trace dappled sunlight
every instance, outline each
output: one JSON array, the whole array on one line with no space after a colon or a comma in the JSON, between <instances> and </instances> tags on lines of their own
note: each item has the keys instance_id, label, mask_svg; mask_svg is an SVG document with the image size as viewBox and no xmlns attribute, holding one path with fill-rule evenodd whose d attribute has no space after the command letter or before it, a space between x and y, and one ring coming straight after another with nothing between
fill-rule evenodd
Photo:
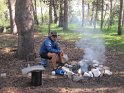
<instances>
[{"instance_id":1,"label":"dappled sunlight","mask_svg":"<svg viewBox=\"0 0 124 93\"><path fill-rule=\"evenodd\" d=\"M1 52L8 53L11 51L11 48L5 48L1 50L3 51Z\"/></svg>"},{"instance_id":2,"label":"dappled sunlight","mask_svg":"<svg viewBox=\"0 0 124 93\"><path fill-rule=\"evenodd\" d=\"M17 37L17 35L7 34L0 34L0 48L1 48L5 47L3 48L8 47L13 47L11 46L15 47L17 46L18 35Z\"/></svg>"},{"instance_id":3,"label":"dappled sunlight","mask_svg":"<svg viewBox=\"0 0 124 93\"><path fill-rule=\"evenodd\" d=\"M5 48L1 48L0 52L1 51L4 55L4 53L7 54L11 52L15 52L17 49L18 48L6 47Z\"/></svg>"},{"instance_id":4,"label":"dappled sunlight","mask_svg":"<svg viewBox=\"0 0 124 93\"><path fill-rule=\"evenodd\" d=\"M81 87L83 88L78 88L72 87L74 88L66 87L68 88L64 87L66 88L60 87L56 88L54 87L51 87L47 88L43 88L46 89L48 92L49 90L49 93L51 92L54 93L52 92L57 93L110 93L108 92L113 93L123 93L123 89L122 88L114 87L108 88L110 87L103 87L101 88L97 87L91 88L87 88Z\"/></svg>"},{"instance_id":5,"label":"dappled sunlight","mask_svg":"<svg viewBox=\"0 0 124 93\"><path fill-rule=\"evenodd\" d=\"M119 76L124 78L124 71L119 71L121 72L115 72L115 75Z\"/></svg>"},{"instance_id":6,"label":"dappled sunlight","mask_svg":"<svg viewBox=\"0 0 124 93\"><path fill-rule=\"evenodd\" d=\"M119 45L123 45L124 44L124 40L123 36L117 36L119 35L115 36L110 34L105 35L107 34L104 35L105 40L105 44L108 46Z\"/></svg>"},{"instance_id":7,"label":"dappled sunlight","mask_svg":"<svg viewBox=\"0 0 124 93\"><path fill-rule=\"evenodd\" d=\"M43 36L41 35L43 34L39 32L35 32L34 37L35 38Z\"/></svg>"},{"instance_id":8,"label":"dappled sunlight","mask_svg":"<svg viewBox=\"0 0 124 93\"><path fill-rule=\"evenodd\" d=\"M19 93L23 93L21 88L15 87L5 87L0 89L1 93ZM5 92L3 92L3 91L4 91Z\"/></svg>"},{"instance_id":9,"label":"dappled sunlight","mask_svg":"<svg viewBox=\"0 0 124 93\"><path fill-rule=\"evenodd\" d=\"M77 40L83 37L84 36L83 33L78 32L80 33L74 32L70 32L72 33L61 33L61 34L63 37L63 39L68 40ZM68 34L69 34L69 35L68 36Z\"/></svg>"}]
</instances>

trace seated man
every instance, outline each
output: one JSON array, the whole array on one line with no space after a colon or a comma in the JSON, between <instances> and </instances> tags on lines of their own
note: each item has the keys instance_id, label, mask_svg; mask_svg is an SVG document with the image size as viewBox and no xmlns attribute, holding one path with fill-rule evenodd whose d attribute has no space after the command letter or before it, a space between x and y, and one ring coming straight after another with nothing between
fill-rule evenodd
<instances>
[{"instance_id":1,"label":"seated man","mask_svg":"<svg viewBox=\"0 0 124 93\"><path fill-rule=\"evenodd\" d=\"M63 56L62 58L63 54L63 53L58 45L57 40L56 42L57 36L57 32L52 31L46 39L45 39L41 45L40 50L40 54L41 58L48 59L50 59L52 63L53 70L56 70L57 68L57 64L56 66L57 60L57 55L59 57L59 61L62 65L63 63Z\"/></svg>"}]
</instances>

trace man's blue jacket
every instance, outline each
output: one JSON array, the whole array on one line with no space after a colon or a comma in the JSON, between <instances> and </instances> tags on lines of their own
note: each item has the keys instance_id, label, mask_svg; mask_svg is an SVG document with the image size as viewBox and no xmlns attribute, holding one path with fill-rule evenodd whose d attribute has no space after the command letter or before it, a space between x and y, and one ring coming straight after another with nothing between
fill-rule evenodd
<instances>
[{"instance_id":1,"label":"man's blue jacket","mask_svg":"<svg viewBox=\"0 0 124 93\"><path fill-rule=\"evenodd\" d=\"M48 53L48 52L52 53L56 53L59 54L60 52L60 47L59 47L57 42L52 40L49 35L48 38L46 38L43 42L40 47L40 54L44 53Z\"/></svg>"}]
</instances>

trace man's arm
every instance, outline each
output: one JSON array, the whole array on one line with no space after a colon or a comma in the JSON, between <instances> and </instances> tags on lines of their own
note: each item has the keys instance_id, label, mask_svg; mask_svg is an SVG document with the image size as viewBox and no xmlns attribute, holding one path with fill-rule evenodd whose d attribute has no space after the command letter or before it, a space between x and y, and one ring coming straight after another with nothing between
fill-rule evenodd
<instances>
[{"instance_id":1,"label":"man's arm","mask_svg":"<svg viewBox=\"0 0 124 93\"><path fill-rule=\"evenodd\" d=\"M60 49L59 48L55 49L52 48L52 43L50 41L46 41L45 44L46 47L48 51L52 53L56 53L59 54L60 53Z\"/></svg>"},{"instance_id":2,"label":"man's arm","mask_svg":"<svg viewBox=\"0 0 124 93\"><path fill-rule=\"evenodd\" d=\"M63 49L60 48L57 42L56 41L56 45L55 45L57 50L60 50L60 53L64 54L63 53Z\"/></svg>"}]
</instances>

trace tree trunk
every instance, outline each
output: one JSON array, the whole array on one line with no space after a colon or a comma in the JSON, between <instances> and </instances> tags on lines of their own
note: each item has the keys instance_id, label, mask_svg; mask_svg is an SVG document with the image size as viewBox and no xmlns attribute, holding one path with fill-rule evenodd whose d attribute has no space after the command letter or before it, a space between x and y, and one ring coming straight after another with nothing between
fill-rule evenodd
<instances>
[{"instance_id":1,"label":"tree trunk","mask_svg":"<svg viewBox=\"0 0 124 93\"><path fill-rule=\"evenodd\" d=\"M114 8L116 6L116 3L118 3L117 0L115 1L114 5L112 6L112 4L110 4L112 9L110 10L111 11L111 13L109 14L109 16L104 26L104 28L106 25L108 25L108 29L110 29L110 26L109 25L110 25L110 23L112 24L113 19L114 15L112 15L112 12ZM110 16L112 17L110 18ZM106 8L107 11L107 8ZM105 16L104 16L105 19ZM112 2L111 2L112 3ZM106 13L107 14L107 13ZM111 19L111 20L110 20ZM111 22L110 22L111 21Z\"/></svg>"},{"instance_id":2,"label":"tree trunk","mask_svg":"<svg viewBox=\"0 0 124 93\"><path fill-rule=\"evenodd\" d=\"M59 25L57 26L62 27L63 27L63 0L60 0L59 13Z\"/></svg>"},{"instance_id":3,"label":"tree trunk","mask_svg":"<svg viewBox=\"0 0 124 93\"><path fill-rule=\"evenodd\" d=\"M48 29L48 35L50 32L50 26L52 22L52 0L50 0L49 5L49 16Z\"/></svg>"},{"instance_id":4,"label":"tree trunk","mask_svg":"<svg viewBox=\"0 0 124 93\"><path fill-rule=\"evenodd\" d=\"M50 0L49 5L49 22L52 23L53 22L52 19L52 1L54 0Z\"/></svg>"},{"instance_id":5,"label":"tree trunk","mask_svg":"<svg viewBox=\"0 0 124 93\"><path fill-rule=\"evenodd\" d=\"M57 12L56 6L57 2L56 4L56 0L53 0L52 7L53 5L54 15L54 23L57 23L58 17L57 18L57 13L56 10Z\"/></svg>"},{"instance_id":6,"label":"tree trunk","mask_svg":"<svg viewBox=\"0 0 124 93\"><path fill-rule=\"evenodd\" d=\"M120 9L119 14L118 27L118 35L122 35L122 31L123 23L123 0L120 0Z\"/></svg>"},{"instance_id":7,"label":"tree trunk","mask_svg":"<svg viewBox=\"0 0 124 93\"><path fill-rule=\"evenodd\" d=\"M96 11L95 18L93 22L94 26L94 28L96 28L98 16L98 0L96 0Z\"/></svg>"},{"instance_id":8,"label":"tree trunk","mask_svg":"<svg viewBox=\"0 0 124 93\"><path fill-rule=\"evenodd\" d=\"M90 4L88 2L87 7L88 5L87 17L88 24L89 24L89 20L90 10Z\"/></svg>"},{"instance_id":9,"label":"tree trunk","mask_svg":"<svg viewBox=\"0 0 124 93\"><path fill-rule=\"evenodd\" d=\"M82 0L82 26L84 26L84 0Z\"/></svg>"},{"instance_id":10,"label":"tree trunk","mask_svg":"<svg viewBox=\"0 0 124 93\"><path fill-rule=\"evenodd\" d=\"M15 15L17 16L15 17L18 31L18 52L17 50L18 58L21 59L26 59L27 57L28 56L32 53L34 52L34 35L33 31L34 33L34 28L32 27L34 27L33 23L32 12L31 7L32 9L32 1L30 0L16 0Z\"/></svg>"},{"instance_id":11,"label":"tree trunk","mask_svg":"<svg viewBox=\"0 0 124 93\"><path fill-rule=\"evenodd\" d=\"M17 29L15 21L15 8L14 4L15 0L8 0L8 4L10 17L10 23L11 29L11 33L16 34L17 33Z\"/></svg>"},{"instance_id":12,"label":"tree trunk","mask_svg":"<svg viewBox=\"0 0 124 93\"><path fill-rule=\"evenodd\" d=\"M104 19L105 19L107 12L107 5L105 5L106 8L104 14Z\"/></svg>"},{"instance_id":13,"label":"tree trunk","mask_svg":"<svg viewBox=\"0 0 124 93\"><path fill-rule=\"evenodd\" d=\"M34 19L35 24L39 25L38 18L37 17L37 13L36 4L36 0L34 0L34 6L32 2L33 13Z\"/></svg>"},{"instance_id":14,"label":"tree trunk","mask_svg":"<svg viewBox=\"0 0 124 93\"><path fill-rule=\"evenodd\" d=\"M104 7L104 0L102 0L102 4L101 9L102 7L101 16L101 31L103 28L104 19L103 21L103 15L104 9L103 11Z\"/></svg>"},{"instance_id":15,"label":"tree trunk","mask_svg":"<svg viewBox=\"0 0 124 93\"><path fill-rule=\"evenodd\" d=\"M64 17L63 26L63 30L68 30L68 0L64 0Z\"/></svg>"},{"instance_id":16,"label":"tree trunk","mask_svg":"<svg viewBox=\"0 0 124 93\"><path fill-rule=\"evenodd\" d=\"M110 0L110 13L109 20L108 27L109 31L112 24L112 8L113 8L112 4L112 0Z\"/></svg>"},{"instance_id":17,"label":"tree trunk","mask_svg":"<svg viewBox=\"0 0 124 93\"><path fill-rule=\"evenodd\" d=\"M94 13L94 1L92 4L92 13L90 23L90 25L93 25Z\"/></svg>"},{"instance_id":18,"label":"tree trunk","mask_svg":"<svg viewBox=\"0 0 124 93\"><path fill-rule=\"evenodd\" d=\"M41 24L45 23L44 22L43 14L42 9L42 2L41 4L42 0L40 0L40 4L41 10Z\"/></svg>"},{"instance_id":19,"label":"tree trunk","mask_svg":"<svg viewBox=\"0 0 124 93\"><path fill-rule=\"evenodd\" d=\"M124 5L123 8L123 18L122 27L124 24ZM123 1L123 3L124 3L124 2Z\"/></svg>"}]
</instances>

